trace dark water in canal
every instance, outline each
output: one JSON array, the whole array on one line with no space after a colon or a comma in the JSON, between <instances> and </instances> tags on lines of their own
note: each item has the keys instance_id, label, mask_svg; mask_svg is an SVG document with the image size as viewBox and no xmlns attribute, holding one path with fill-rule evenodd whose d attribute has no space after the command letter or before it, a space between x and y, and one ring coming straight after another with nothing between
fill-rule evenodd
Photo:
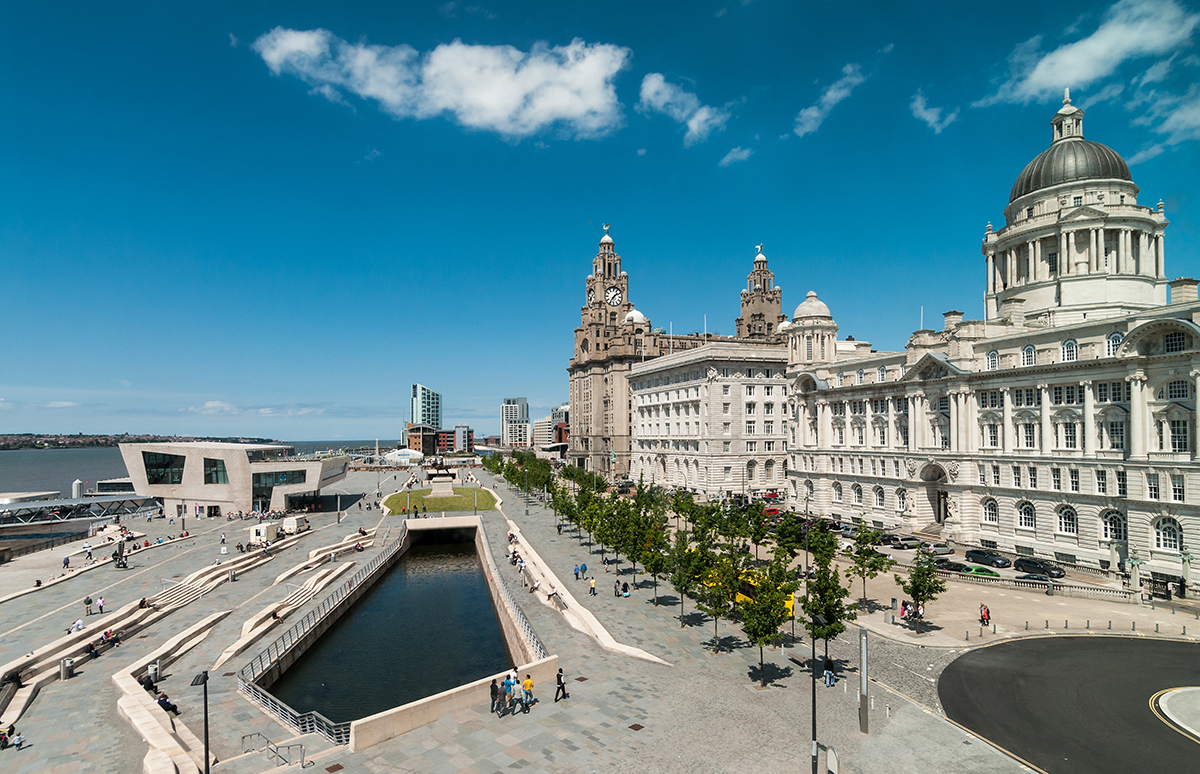
<instances>
[{"instance_id":1,"label":"dark water in canal","mask_svg":"<svg viewBox=\"0 0 1200 774\"><path fill-rule=\"evenodd\" d=\"M315 710L336 722L358 719L486 677L512 666L474 543L415 545L383 577L268 690L298 712Z\"/></svg>"}]
</instances>

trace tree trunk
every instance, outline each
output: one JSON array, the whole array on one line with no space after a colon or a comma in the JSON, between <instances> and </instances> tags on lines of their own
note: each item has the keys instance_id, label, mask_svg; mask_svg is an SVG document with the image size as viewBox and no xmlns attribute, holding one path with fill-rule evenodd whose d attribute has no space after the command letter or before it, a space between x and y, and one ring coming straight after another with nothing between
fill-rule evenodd
<instances>
[{"instance_id":1,"label":"tree trunk","mask_svg":"<svg viewBox=\"0 0 1200 774\"><path fill-rule=\"evenodd\" d=\"M760 645L760 674L761 686L765 688L766 687L765 680L764 659L763 650L763 646Z\"/></svg>"},{"instance_id":2,"label":"tree trunk","mask_svg":"<svg viewBox=\"0 0 1200 774\"><path fill-rule=\"evenodd\" d=\"M684 618L683 620L684 612L684 593L680 590L680 600L681 610L680 614L681 628L684 628Z\"/></svg>"},{"instance_id":3,"label":"tree trunk","mask_svg":"<svg viewBox=\"0 0 1200 774\"><path fill-rule=\"evenodd\" d=\"M654 606L658 607L657 598L657 577L655 574L654 579Z\"/></svg>"},{"instance_id":4,"label":"tree trunk","mask_svg":"<svg viewBox=\"0 0 1200 774\"><path fill-rule=\"evenodd\" d=\"M717 627L719 619L715 614L714 617L714 656L718 651L718 640Z\"/></svg>"}]
</instances>

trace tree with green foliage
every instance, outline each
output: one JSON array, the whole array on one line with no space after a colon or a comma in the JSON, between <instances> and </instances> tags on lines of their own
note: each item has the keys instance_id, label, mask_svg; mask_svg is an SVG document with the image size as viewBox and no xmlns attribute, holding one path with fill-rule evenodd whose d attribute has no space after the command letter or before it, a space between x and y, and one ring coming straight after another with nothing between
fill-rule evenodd
<instances>
[{"instance_id":1,"label":"tree with green foliage","mask_svg":"<svg viewBox=\"0 0 1200 774\"><path fill-rule=\"evenodd\" d=\"M668 580L679 595L681 629L684 625L684 603L686 596L696 588L703 569L699 553L691 548L690 542L687 532L676 531L668 558Z\"/></svg>"},{"instance_id":2,"label":"tree with green foliage","mask_svg":"<svg viewBox=\"0 0 1200 774\"><path fill-rule=\"evenodd\" d=\"M739 605L744 633L749 641L760 648L760 678L762 687L766 687L764 647L777 636L779 628L790 618L787 603L797 585L781 580L780 576L787 573L781 568L774 573L769 568L765 570L753 570L743 577L754 589L753 597Z\"/></svg>"},{"instance_id":3,"label":"tree with green foliage","mask_svg":"<svg viewBox=\"0 0 1200 774\"><path fill-rule=\"evenodd\" d=\"M837 549L837 541L833 534L823 529L810 529L809 534L809 548L812 553L814 565L812 575L806 582L806 592L802 608L806 614L805 626L811 638L824 640L825 660L828 661L828 641L847 630L846 622L856 620L857 614L845 605L844 600L852 593L842 585L839 571L833 562ZM822 625L814 624L815 616L821 616L826 622Z\"/></svg>"},{"instance_id":4,"label":"tree with green foliage","mask_svg":"<svg viewBox=\"0 0 1200 774\"><path fill-rule=\"evenodd\" d=\"M756 501L745 512L747 527L747 534L755 549L755 562L759 560L759 547L769 539L771 525L766 515L764 506L761 501Z\"/></svg>"},{"instance_id":5,"label":"tree with green foliage","mask_svg":"<svg viewBox=\"0 0 1200 774\"><path fill-rule=\"evenodd\" d=\"M890 570L895 564L894 560L875 549L882 532L878 530L869 530L861 529L856 536L851 550L852 574L860 578L862 583L862 603L865 607L866 598L865 581L869 579L873 579L882 573Z\"/></svg>"},{"instance_id":6,"label":"tree with green foliage","mask_svg":"<svg viewBox=\"0 0 1200 774\"><path fill-rule=\"evenodd\" d=\"M917 556L909 570L907 582L898 574L894 575L895 582L919 610L923 610L924 605L935 600L946 588L946 580L938 575L931 554L923 549L918 551ZM917 614L917 634L921 635L921 626L923 622L923 614Z\"/></svg>"},{"instance_id":7,"label":"tree with green foliage","mask_svg":"<svg viewBox=\"0 0 1200 774\"><path fill-rule=\"evenodd\" d=\"M697 588L697 606L700 611L712 617L714 624L713 654L719 653L718 624L721 618L732 618L737 611L736 597L741 581L742 562L740 552L725 552L718 554L710 552L705 561L707 571Z\"/></svg>"},{"instance_id":8,"label":"tree with green foliage","mask_svg":"<svg viewBox=\"0 0 1200 774\"><path fill-rule=\"evenodd\" d=\"M651 521L644 535L639 555L646 572L651 575L654 585L654 605L658 607L657 594L657 585L659 578L670 570L670 542L666 523L655 523Z\"/></svg>"}]
</instances>

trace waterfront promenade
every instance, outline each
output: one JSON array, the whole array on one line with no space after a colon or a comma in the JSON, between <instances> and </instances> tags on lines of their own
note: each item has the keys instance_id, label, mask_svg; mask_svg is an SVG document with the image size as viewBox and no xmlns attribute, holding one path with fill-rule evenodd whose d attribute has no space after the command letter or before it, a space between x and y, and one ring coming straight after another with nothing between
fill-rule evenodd
<instances>
[{"instance_id":1,"label":"waterfront promenade","mask_svg":"<svg viewBox=\"0 0 1200 774\"><path fill-rule=\"evenodd\" d=\"M618 642L642 649L670 663L669 667L606 650L565 623L561 614L522 590L516 569L501 563L501 573L549 652L558 654L569 678L570 699L553 703L553 685L536 686L538 701L529 714L497 718L484 706L459 712L403 736L355 754L311 734L298 739L320 770L339 764L346 773L408 771L613 771L656 772L789 771L808 770L811 688L804 642L766 651L768 689L758 688L758 653L729 621L720 621L721 653L712 655L712 623L686 602L686 628L679 625L677 599L669 586L659 583L660 606L654 606L648 577L640 574L629 599L612 596L612 574L605 575L599 557L567 529L558 534L550 511L523 503L500 486L503 509L483 515L493 549L500 550L512 521L560 581ZM1137 617L1139 630L1182 621L1183 613L1004 590L984 600L975 585L954 583L927 614L942 629L920 640L882 621L882 611L863 617L871 632L872 676L878 678L869 735L859 733L856 694L857 641L853 630L830 646L831 654L845 661L837 687L817 689L818 739L839 751L844 772L1017 772L1025 766L940 717L936 694L937 675L969 645L954 635L960 616L971 622L981 600L990 604L1000 636L1026 636L1010 622L1053 610L1065 619ZM246 617L290 591L270 582L313 549L356 530L400 523L346 499L346 519L337 526L331 513L314 518L314 532L264 566L223 584L97 660L81 663L77 677L45 687L16 726L30 742L26 749L0 751L0 769L19 773L140 771L147 746L118 713L111 674L217 610L234 610L205 640L172 665L160 686L182 710L179 720L198 736L203 728L200 690L189 685L193 675L209 667L237 636ZM126 571L103 566L54 586L1 603L0 664L56 638L83 610L82 597L103 594L110 608L159 592L170 582L221 559L218 535L225 531L230 552L252 522L188 520L194 537L140 554ZM263 772L277 770L260 754L239 755L242 735L259 733L279 744L295 735L236 693L235 671L282 630L277 628L210 676L211 742L219 760L214 772ZM600 573L594 598L569 570L581 560ZM374 492L375 475L354 473L338 487L346 492ZM367 679L350 663L335 679L351 690L356 680ZM149 534L179 529L156 519ZM894 594L868 584L868 594L883 599ZM354 558L364 564L380 549L377 545ZM293 621L321 600L323 592L294 614ZM0 585L10 586L0 565Z\"/></svg>"}]
</instances>

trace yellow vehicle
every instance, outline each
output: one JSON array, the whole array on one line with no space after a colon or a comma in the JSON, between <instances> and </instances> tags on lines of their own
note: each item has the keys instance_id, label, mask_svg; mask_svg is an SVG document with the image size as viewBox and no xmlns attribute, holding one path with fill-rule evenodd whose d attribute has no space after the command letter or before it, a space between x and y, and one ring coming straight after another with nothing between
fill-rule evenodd
<instances>
[{"instance_id":1,"label":"yellow vehicle","mask_svg":"<svg viewBox=\"0 0 1200 774\"><path fill-rule=\"evenodd\" d=\"M741 603L750 602L754 600L757 592L757 587L754 573L747 571L742 573L740 586L736 596L736 602ZM788 612L789 617L794 617L794 595L789 595L785 602L785 606Z\"/></svg>"}]
</instances>

